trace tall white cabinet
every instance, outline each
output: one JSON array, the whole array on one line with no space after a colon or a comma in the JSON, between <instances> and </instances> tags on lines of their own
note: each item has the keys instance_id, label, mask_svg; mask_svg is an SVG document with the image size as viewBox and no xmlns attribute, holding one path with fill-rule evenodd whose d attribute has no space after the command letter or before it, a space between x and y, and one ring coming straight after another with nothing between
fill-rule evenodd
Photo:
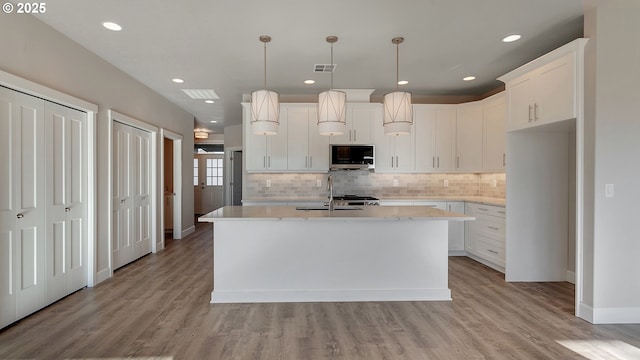
<instances>
[{"instance_id":1,"label":"tall white cabinet","mask_svg":"<svg viewBox=\"0 0 640 360\"><path fill-rule=\"evenodd\" d=\"M86 180L88 176L87 149L87 114L69 109L38 98L0 87L0 148L2 152L0 159L0 328L17 320L86 285L87 281L87 195Z\"/></svg>"}]
</instances>

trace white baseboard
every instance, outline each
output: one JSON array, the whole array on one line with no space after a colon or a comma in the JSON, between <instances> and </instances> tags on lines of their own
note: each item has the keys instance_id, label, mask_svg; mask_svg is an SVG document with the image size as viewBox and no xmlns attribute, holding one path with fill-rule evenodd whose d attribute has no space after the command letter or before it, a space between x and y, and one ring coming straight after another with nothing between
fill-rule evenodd
<instances>
[{"instance_id":1,"label":"white baseboard","mask_svg":"<svg viewBox=\"0 0 640 360\"><path fill-rule=\"evenodd\" d=\"M449 250L448 252L448 256L467 256L467 255L466 251L462 250Z\"/></svg>"},{"instance_id":2,"label":"white baseboard","mask_svg":"<svg viewBox=\"0 0 640 360\"><path fill-rule=\"evenodd\" d=\"M591 306L584 303L579 303L578 308L578 310L576 316L581 318L593 324L593 309Z\"/></svg>"},{"instance_id":3,"label":"white baseboard","mask_svg":"<svg viewBox=\"0 0 640 360\"><path fill-rule=\"evenodd\" d=\"M112 272L110 267L108 267L106 268L101 270L96 273L96 280L94 285L96 285L106 280L111 277Z\"/></svg>"},{"instance_id":4,"label":"white baseboard","mask_svg":"<svg viewBox=\"0 0 640 360\"><path fill-rule=\"evenodd\" d=\"M466 256L489 267L500 272L504 274L506 272L505 271L504 267L494 264L491 262L470 253L466 253Z\"/></svg>"},{"instance_id":5,"label":"white baseboard","mask_svg":"<svg viewBox=\"0 0 640 360\"><path fill-rule=\"evenodd\" d=\"M397 290L313 290L291 291L212 291L211 296L211 303L260 303L283 302L350 302L373 301L451 301L451 293L450 289L409 289Z\"/></svg>"},{"instance_id":6,"label":"white baseboard","mask_svg":"<svg viewBox=\"0 0 640 360\"><path fill-rule=\"evenodd\" d=\"M195 232L195 225L186 229L181 232L181 239Z\"/></svg>"},{"instance_id":7,"label":"white baseboard","mask_svg":"<svg viewBox=\"0 0 640 360\"><path fill-rule=\"evenodd\" d=\"M579 303L579 310L577 316L593 324L640 324L640 307L614 308L595 308L583 303Z\"/></svg>"},{"instance_id":8,"label":"white baseboard","mask_svg":"<svg viewBox=\"0 0 640 360\"><path fill-rule=\"evenodd\" d=\"M567 270L566 275L566 281L572 284L575 284L575 281L576 275L574 271Z\"/></svg>"}]
</instances>

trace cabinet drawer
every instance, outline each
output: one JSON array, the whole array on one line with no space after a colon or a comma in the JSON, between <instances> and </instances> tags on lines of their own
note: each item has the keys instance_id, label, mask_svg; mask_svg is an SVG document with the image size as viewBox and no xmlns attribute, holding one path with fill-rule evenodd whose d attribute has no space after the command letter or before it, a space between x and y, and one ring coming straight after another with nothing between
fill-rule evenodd
<instances>
[{"instance_id":1,"label":"cabinet drawer","mask_svg":"<svg viewBox=\"0 0 640 360\"><path fill-rule=\"evenodd\" d=\"M478 220L476 220L475 229L477 233L485 236L490 238L498 240L504 243L505 233L505 223L503 222L490 221L483 219L478 218Z\"/></svg>"},{"instance_id":2,"label":"cabinet drawer","mask_svg":"<svg viewBox=\"0 0 640 360\"><path fill-rule=\"evenodd\" d=\"M496 246L495 242L481 236L478 236L476 243L475 249L474 249L477 255L495 264L505 267L505 252L504 247Z\"/></svg>"},{"instance_id":3,"label":"cabinet drawer","mask_svg":"<svg viewBox=\"0 0 640 360\"><path fill-rule=\"evenodd\" d=\"M467 208L471 213L471 214L476 216L482 214L496 217L505 218L506 216L506 211L504 207L495 206L478 204L472 203L468 203Z\"/></svg>"}]
</instances>

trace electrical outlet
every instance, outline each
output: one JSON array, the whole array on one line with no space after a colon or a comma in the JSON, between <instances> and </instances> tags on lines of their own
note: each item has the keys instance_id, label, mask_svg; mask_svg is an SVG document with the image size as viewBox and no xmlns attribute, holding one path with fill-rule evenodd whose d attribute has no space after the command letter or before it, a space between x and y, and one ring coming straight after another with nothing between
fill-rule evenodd
<instances>
[{"instance_id":1,"label":"electrical outlet","mask_svg":"<svg viewBox=\"0 0 640 360\"><path fill-rule=\"evenodd\" d=\"M398 181L397 179L393 179L393 187L398 187L399 185Z\"/></svg>"},{"instance_id":2,"label":"electrical outlet","mask_svg":"<svg viewBox=\"0 0 640 360\"><path fill-rule=\"evenodd\" d=\"M316 181L316 185L318 188L322 187L322 181L321 179L317 179Z\"/></svg>"},{"instance_id":3,"label":"electrical outlet","mask_svg":"<svg viewBox=\"0 0 640 360\"><path fill-rule=\"evenodd\" d=\"M614 184L605 184L605 197L610 198L614 197Z\"/></svg>"},{"instance_id":4,"label":"electrical outlet","mask_svg":"<svg viewBox=\"0 0 640 360\"><path fill-rule=\"evenodd\" d=\"M448 187L449 185L449 181L448 179L444 179L443 184L444 187Z\"/></svg>"},{"instance_id":5,"label":"electrical outlet","mask_svg":"<svg viewBox=\"0 0 640 360\"><path fill-rule=\"evenodd\" d=\"M272 180L268 179L266 181L266 187L269 187L267 188L271 187L271 181Z\"/></svg>"},{"instance_id":6,"label":"electrical outlet","mask_svg":"<svg viewBox=\"0 0 640 360\"><path fill-rule=\"evenodd\" d=\"M495 188L496 186L497 188L497 180L495 179L493 179L491 183L491 187Z\"/></svg>"}]
</instances>

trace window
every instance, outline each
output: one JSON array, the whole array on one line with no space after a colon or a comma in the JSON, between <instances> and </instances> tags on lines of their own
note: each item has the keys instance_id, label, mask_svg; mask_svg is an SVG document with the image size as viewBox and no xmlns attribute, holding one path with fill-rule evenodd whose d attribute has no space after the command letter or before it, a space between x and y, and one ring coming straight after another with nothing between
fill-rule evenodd
<instances>
[{"instance_id":1,"label":"window","mask_svg":"<svg viewBox=\"0 0 640 360\"><path fill-rule=\"evenodd\" d=\"M206 182L207 186L223 186L223 159L212 159L208 158L210 159L206 159Z\"/></svg>"},{"instance_id":2,"label":"window","mask_svg":"<svg viewBox=\"0 0 640 360\"><path fill-rule=\"evenodd\" d=\"M198 172L198 159L196 158L194 158L193 166L194 168L193 174L194 180L194 186L198 186L199 185Z\"/></svg>"}]
</instances>

